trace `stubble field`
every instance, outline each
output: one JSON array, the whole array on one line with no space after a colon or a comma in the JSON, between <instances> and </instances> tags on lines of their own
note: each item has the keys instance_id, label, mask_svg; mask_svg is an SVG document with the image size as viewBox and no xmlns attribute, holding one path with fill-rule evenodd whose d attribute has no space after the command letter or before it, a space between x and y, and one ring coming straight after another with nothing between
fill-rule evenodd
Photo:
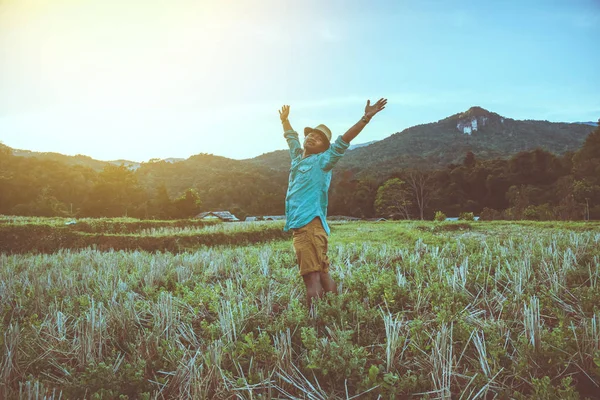
<instances>
[{"instance_id":1,"label":"stubble field","mask_svg":"<svg viewBox=\"0 0 600 400\"><path fill-rule=\"evenodd\" d=\"M316 318L309 317L289 233L282 232L282 222L207 224L190 221L84 220L70 226L60 219L1 217L0 230L0 398L100 399L225 398L257 399L280 398L335 399L363 398L542 399L598 398L600 378L600 224L552 222L332 222L329 249L332 275L341 293L318 301Z\"/></svg>"}]
</instances>

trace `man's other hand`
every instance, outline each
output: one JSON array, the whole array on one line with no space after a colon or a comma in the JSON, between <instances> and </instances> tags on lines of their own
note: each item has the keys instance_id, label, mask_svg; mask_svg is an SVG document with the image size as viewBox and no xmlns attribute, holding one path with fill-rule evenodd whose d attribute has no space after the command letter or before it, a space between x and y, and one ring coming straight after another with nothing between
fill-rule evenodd
<instances>
[{"instance_id":1,"label":"man's other hand","mask_svg":"<svg viewBox=\"0 0 600 400\"><path fill-rule=\"evenodd\" d=\"M370 100L367 101L367 104L365 108L365 118L370 119L376 114L380 111L384 109L387 102L387 99L382 98L375 103L376 104L370 105Z\"/></svg>"},{"instance_id":2,"label":"man's other hand","mask_svg":"<svg viewBox=\"0 0 600 400\"><path fill-rule=\"evenodd\" d=\"M289 105L284 105L279 111L280 118L282 122L286 121L288 119L290 107Z\"/></svg>"}]
</instances>

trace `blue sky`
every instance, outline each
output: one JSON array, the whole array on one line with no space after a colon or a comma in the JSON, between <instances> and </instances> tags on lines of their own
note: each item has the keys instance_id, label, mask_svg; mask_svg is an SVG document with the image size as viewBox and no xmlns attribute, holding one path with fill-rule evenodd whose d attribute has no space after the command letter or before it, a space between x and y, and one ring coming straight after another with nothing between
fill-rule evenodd
<instances>
[{"instance_id":1,"label":"blue sky","mask_svg":"<svg viewBox=\"0 0 600 400\"><path fill-rule=\"evenodd\" d=\"M291 104L290 120L297 131L308 125L327 124L336 137L360 119L367 99L389 98L388 105L356 139L356 143L382 139L408 127L437 120L477 105L511 118L559 121L596 121L600 116L600 1L585 0L561 1L302 1L244 0L220 2L202 0L92 1L58 0L5 0L0 3L0 141L13 148L87 155L104 160L124 158L136 161L210 153L242 160L285 147L277 111L282 104Z\"/></svg>"}]
</instances>

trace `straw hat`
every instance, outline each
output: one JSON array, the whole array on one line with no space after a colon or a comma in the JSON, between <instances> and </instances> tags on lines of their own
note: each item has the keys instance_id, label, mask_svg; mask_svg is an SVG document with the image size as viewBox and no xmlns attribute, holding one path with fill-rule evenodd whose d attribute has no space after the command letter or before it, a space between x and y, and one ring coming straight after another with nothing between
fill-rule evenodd
<instances>
[{"instance_id":1,"label":"straw hat","mask_svg":"<svg viewBox=\"0 0 600 400\"><path fill-rule=\"evenodd\" d=\"M327 140L328 143L332 142L331 141L332 134L330 130L326 125L322 124L321 124L314 128L308 127L307 126L304 130L305 137L309 134L314 131L318 131L320 133L324 135Z\"/></svg>"}]
</instances>

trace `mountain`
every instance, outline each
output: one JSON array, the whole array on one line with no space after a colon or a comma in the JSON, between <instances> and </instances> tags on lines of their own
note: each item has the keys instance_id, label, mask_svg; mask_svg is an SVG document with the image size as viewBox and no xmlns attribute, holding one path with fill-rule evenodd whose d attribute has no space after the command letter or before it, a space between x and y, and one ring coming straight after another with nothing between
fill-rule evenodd
<instances>
[{"instance_id":1,"label":"mountain","mask_svg":"<svg viewBox=\"0 0 600 400\"><path fill-rule=\"evenodd\" d=\"M107 161L107 163L118 166L120 165L124 165L126 167L131 170L136 170L140 167L141 163L133 161L132 161L120 159L119 160L115 160Z\"/></svg>"},{"instance_id":2,"label":"mountain","mask_svg":"<svg viewBox=\"0 0 600 400\"><path fill-rule=\"evenodd\" d=\"M43 160L55 161L70 165L78 165L88 167L97 170L101 170L108 165L110 165L110 162L104 161L96 160L88 156L82 155L69 156L53 152L39 152L17 149L12 149L12 154L16 156L27 157L34 157Z\"/></svg>"},{"instance_id":3,"label":"mountain","mask_svg":"<svg viewBox=\"0 0 600 400\"><path fill-rule=\"evenodd\" d=\"M258 165L269 168L277 170L286 169L289 167L290 158L288 150L276 150L253 158L241 160L242 162L250 164ZM354 149L365 147L377 142L376 140L368 142L354 145L351 144L348 150L348 152Z\"/></svg>"},{"instance_id":4,"label":"mountain","mask_svg":"<svg viewBox=\"0 0 600 400\"><path fill-rule=\"evenodd\" d=\"M140 162L118 159L120 160L116 160L108 161L108 163L119 166L120 165L124 165L129 169L134 171L144 164ZM147 162L150 163L164 161L168 163L173 163L180 162L186 160L183 158L168 158L164 159L152 159Z\"/></svg>"},{"instance_id":5,"label":"mountain","mask_svg":"<svg viewBox=\"0 0 600 400\"><path fill-rule=\"evenodd\" d=\"M348 150L351 150L359 148L368 146L378 141L376 140L374 140L369 142L358 144L350 144Z\"/></svg>"},{"instance_id":6,"label":"mountain","mask_svg":"<svg viewBox=\"0 0 600 400\"><path fill-rule=\"evenodd\" d=\"M588 134L594 129L590 126L578 124L556 123L545 121L525 120L521 121L507 118L479 107L473 107L465 112L455 114L437 122L415 126L394 134L368 147L354 150L352 156L343 158L340 163L341 168L363 169L367 166L377 171L384 171L393 168L414 166L429 167L442 167L451 163L460 163L468 151L474 152L476 158L487 159L501 157L506 158L519 152L540 148L556 154L563 154L568 151L574 151L580 148Z\"/></svg>"},{"instance_id":7,"label":"mountain","mask_svg":"<svg viewBox=\"0 0 600 400\"><path fill-rule=\"evenodd\" d=\"M261 213L284 213L284 202L280 200L285 197L287 186L287 172L282 169L277 171L269 167L259 164L254 164L210 154L198 154L180 162L170 162L163 160L144 163L136 170L136 175L140 184L148 190L154 190L163 184L172 198L179 196L188 188L195 188L200 192L203 206L207 209L220 209L225 202L244 203L248 208ZM289 153L287 153L288 160L289 164Z\"/></svg>"},{"instance_id":8,"label":"mountain","mask_svg":"<svg viewBox=\"0 0 600 400\"><path fill-rule=\"evenodd\" d=\"M12 149L12 154L16 156L29 157L35 157L44 160L58 161L68 165L79 165L88 167L93 169L99 171L108 165L124 165L131 170L136 170L140 167L142 163L123 159L104 161L94 159L88 156L82 155L69 156L53 152L40 152L18 149ZM165 161L171 163L183 161L183 158L169 158L162 160L158 159L154 159L151 161Z\"/></svg>"},{"instance_id":9,"label":"mountain","mask_svg":"<svg viewBox=\"0 0 600 400\"><path fill-rule=\"evenodd\" d=\"M453 163L461 163L466 153L470 151L474 153L476 158L485 159L500 157L507 158L522 151L540 148L556 154L563 154L568 151L575 151L580 148L588 134L593 130L592 126L575 123L557 123L533 120L514 120L476 106L464 112L455 114L436 122L413 126L367 146L349 150L338 165L338 169L347 169L355 171L358 175L369 174L379 176L387 175L394 170L407 167L438 168ZM275 169L285 169L289 163L289 156L286 151L275 151L248 161Z\"/></svg>"},{"instance_id":10,"label":"mountain","mask_svg":"<svg viewBox=\"0 0 600 400\"><path fill-rule=\"evenodd\" d=\"M587 136L594 128L586 123L557 123L533 120L514 120L476 106L433 123L418 125L393 134L383 140L353 145L339 163L338 169L352 170L359 175L367 174L385 176L400 168L413 167L438 168L453 163L461 163L466 153L472 151L478 159L489 159L499 157L507 158L522 151L540 148L556 154L578 150ZM12 150L15 155L52 159L72 165L84 165L99 171L109 164L124 164L131 169L139 170L146 166L160 167L163 171L176 170L181 173L205 174L200 166L207 162L212 165L211 172L221 169L238 170L243 176L247 170L254 178L261 173L277 172L277 176L288 170L290 160L288 150L277 150L246 160L234 160L219 156L197 155L185 160L172 158L164 160L153 159L146 163L139 163L126 160L99 161L83 155L67 156L56 153L39 153L23 150ZM167 174L160 179L167 179ZM167 165L180 166L174 168Z\"/></svg>"},{"instance_id":11,"label":"mountain","mask_svg":"<svg viewBox=\"0 0 600 400\"><path fill-rule=\"evenodd\" d=\"M167 159L162 160L166 162L173 163L182 161L186 160L183 158L165 158Z\"/></svg>"},{"instance_id":12,"label":"mountain","mask_svg":"<svg viewBox=\"0 0 600 400\"><path fill-rule=\"evenodd\" d=\"M598 126L598 122L588 121L584 122L577 122L575 123L587 125L595 127Z\"/></svg>"},{"instance_id":13,"label":"mountain","mask_svg":"<svg viewBox=\"0 0 600 400\"><path fill-rule=\"evenodd\" d=\"M290 160L290 154L288 150L277 150L267 153L263 154L254 158L242 160L240 161L246 164L253 165L257 165L271 169L280 170L284 170L289 168Z\"/></svg>"},{"instance_id":14,"label":"mountain","mask_svg":"<svg viewBox=\"0 0 600 400\"><path fill-rule=\"evenodd\" d=\"M482 168L471 169L462 166L467 152L473 152L477 161L499 157L508 159L520 152L540 148L556 154L579 150L595 128L586 124L525 120L514 120L478 107L473 108L432 123L411 127L379 141L350 149L340 161L333 176L330 203L333 214L373 216L375 199L379 185L405 167L437 168L438 186L450 185L442 202L432 207L454 213L464 209L464 199L472 199L469 208L475 210L485 207L502 210L509 206L506 195L511 185L548 185L558 177L568 174L571 168L553 155L543 151L523 153L507 162L481 163ZM234 213L283 214L290 162L289 150L274 151L248 160L236 160L209 154L198 154L181 161L152 159L147 162L137 163L126 160L100 161L79 155L71 157L55 153L38 153L11 149L0 143L0 170L0 202L0 212L22 215L54 215L65 207L73 205L85 215L120 215L128 209L122 197L115 197L112 208L103 203L113 201L104 193L113 186L104 184L134 177L143 190L146 201L136 205L135 215L151 215L155 212L171 212L165 198L177 199L191 187L198 192L203 210L228 210ZM97 173L111 163L125 164L136 171L128 175L117 168ZM95 201L102 192L106 198L102 203ZM556 187L549 196L559 196ZM549 188L540 186L540 194ZM133 197L126 201L143 201ZM11 152L18 156L4 157Z\"/></svg>"}]
</instances>

